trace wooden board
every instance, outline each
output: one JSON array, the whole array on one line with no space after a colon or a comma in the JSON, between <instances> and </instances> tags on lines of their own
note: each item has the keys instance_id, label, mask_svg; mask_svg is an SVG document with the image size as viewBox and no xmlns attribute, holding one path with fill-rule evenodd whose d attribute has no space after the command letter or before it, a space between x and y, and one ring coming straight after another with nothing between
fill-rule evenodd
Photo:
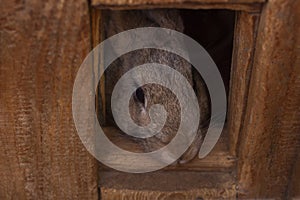
<instances>
[{"instance_id":1,"label":"wooden board","mask_svg":"<svg viewBox=\"0 0 300 200\"><path fill-rule=\"evenodd\" d=\"M293 171L291 174L290 179L288 191L288 195L289 199L300 199L300 154L299 154L300 152L298 152L298 157L294 164Z\"/></svg>"},{"instance_id":2,"label":"wooden board","mask_svg":"<svg viewBox=\"0 0 300 200\"><path fill-rule=\"evenodd\" d=\"M87 1L81 0L70 3L62 1L50 1L30 0L26 1L9 1L1 2L0 12L0 105L0 199L97 199L97 166L95 161L84 148L76 133L71 112L71 101L73 84L78 68L90 49L90 27Z\"/></svg>"},{"instance_id":3,"label":"wooden board","mask_svg":"<svg viewBox=\"0 0 300 200\"><path fill-rule=\"evenodd\" d=\"M99 9L91 8L90 12L91 14L91 29L92 35L91 33L92 41L92 47L94 48L98 45L104 40L104 34L102 30L103 25L103 21L101 12ZM101 125L105 124L106 114L105 83L105 75L101 76L97 90L96 101L96 111L98 114L98 118L99 122ZM100 55L94 55L94 63L98 63L94 65L96 69L94 69L94 77L99 77L100 73L104 72L103 60L103 56L101 52L100 51Z\"/></svg>"},{"instance_id":4,"label":"wooden board","mask_svg":"<svg viewBox=\"0 0 300 200\"><path fill-rule=\"evenodd\" d=\"M236 189L234 176L229 173L180 172L158 172L142 174L130 174L113 171L115 172L100 172L99 176L101 191L101 196L102 200L111 200L118 199L122 200L129 199L138 200L142 199L147 200L178 199L235 199L236 193Z\"/></svg>"},{"instance_id":5,"label":"wooden board","mask_svg":"<svg viewBox=\"0 0 300 200\"><path fill-rule=\"evenodd\" d=\"M92 5L101 9L139 9L162 8L179 8L184 9L182 8L191 9L228 9L237 10L252 11L256 11L260 10L262 3L267 2L264 0L133 0L135 1L129 0L91 0Z\"/></svg>"},{"instance_id":6,"label":"wooden board","mask_svg":"<svg viewBox=\"0 0 300 200\"><path fill-rule=\"evenodd\" d=\"M236 23L235 30L233 51L231 72L229 100L228 117L229 146L231 155L236 156L237 152L238 141L240 133L244 119L245 110L247 105L248 91L250 82L250 77L252 69L255 43L256 41L257 30L259 19L260 14L256 13L238 12L236 18Z\"/></svg>"},{"instance_id":7,"label":"wooden board","mask_svg":"<svg viewBox=\"0 0 300 200\"><path fill-rule=\"evenodd\" d=\"M300 75L300 61L299 57L300 53L300 25L300 1L296 0L269 0L262 12L258 33L255 55L249 90L247 107L243 127L241 133L241 143L239 151L238 173L239 197L252 198L275 198L282 199L286 198L289 178L300 147Z\"/></svg>"},{"instance_id":8,"label":"wooden board","mask_svg":"<svg viewBox=\"0 0 300 200\"><path fill-rule=\"evenodd\" d=\"M227 139L226 128L222 134L222 135L217 144L209 155L203 159L196 158L190 162L185 164L179 165L171 165L164 169L167 170L175 170L196 171L225 171L229 172L234 170L235 168L236 159L232 156L230 156L228 148L228 141ZM111 141L119 147L127 150L133 152L143 152L142 146L138 143L127 138L126 135L121 135L120 130L113 127L104 127L104 131ZM108 169L104 165L100 170Z\"/></svg>"},{"instance_id":9,"label":"wooden board","mask_svg":"<svg viewBox=\"0 0 300 200\"><path fill-rule=\"evenodd\" d=\"M249 3L247 4L254 3L263 3L267 1L265 0L134 0L136 1L130 0L92 0L92 5L94 5L97 3L105 4L110 5L108 4L128 5L147 4L168 4L176 2L177 3L185 4L193 2L194 3L233 3L231 4L238 3Z\"/></svg>"}]
</instances>

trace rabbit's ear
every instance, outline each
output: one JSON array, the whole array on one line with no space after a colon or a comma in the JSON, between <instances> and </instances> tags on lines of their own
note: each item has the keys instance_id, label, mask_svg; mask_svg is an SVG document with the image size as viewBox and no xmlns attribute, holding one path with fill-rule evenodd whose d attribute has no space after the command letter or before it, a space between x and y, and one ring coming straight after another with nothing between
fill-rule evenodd
<instances>
[{"instance_id":1,"label":"rabbit's ear","mask_svg":"<svg viewBox=\"0 0 300 200\"><path fill-rule=\"evenodd\" d=\"M143 89L140 87L135 91L134 96L135 101L136 101L141 104L142 104L144 108L145 108L147 104L147 100L144 93Z\"/></svg>"}]
</instances>

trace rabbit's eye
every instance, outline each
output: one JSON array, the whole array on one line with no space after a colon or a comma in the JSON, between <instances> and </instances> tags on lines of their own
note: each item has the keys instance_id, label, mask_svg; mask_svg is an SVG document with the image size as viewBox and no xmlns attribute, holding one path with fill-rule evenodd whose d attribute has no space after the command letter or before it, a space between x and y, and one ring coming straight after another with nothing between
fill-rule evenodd
<instances>
[{"instance_id":1,"label":"rabbit's eye","mask_svg":"<svg viewBox=\"0 0 300 200\"><path fill-rule=\"evenodd\" d=\"M143 104L145 104L145 97L144 92L142 88L138 88L135 92L135 94L136 100Z\"/></svg>"}]
</instances>

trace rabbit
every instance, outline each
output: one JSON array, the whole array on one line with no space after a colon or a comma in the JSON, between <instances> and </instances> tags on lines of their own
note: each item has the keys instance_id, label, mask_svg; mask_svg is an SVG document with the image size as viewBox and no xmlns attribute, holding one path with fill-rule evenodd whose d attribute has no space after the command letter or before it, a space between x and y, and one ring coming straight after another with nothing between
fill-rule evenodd
<instances>
[{"instance_id":1,"label":"rabbit","mask_svg":"<svg viewBox=\"0 0 300 200\"><path fill-rule=\"evenodd\" d=\"M193 88L197 97L201 112L199 126L196 136L192 144L188 149L175 163L181 164L186 163L194 159L198 152L208 127L210 116L210 102L208 92L205 84L202 78L193 68L190 63L183 59L179 56L163 50L153 49L143 49L128 53L120 57L110 65L105 74L106 80L106 93L108 105L106 108L110 108L110 98L114 86L124 73L136 66L146 63L150 63L155 62L169 66L181 73L188 81ZM150 123L149 108L155 104L160 104L164 106L167 112L167 118L163 128L159 133L151 137L144 139L139 139L135 138L134 140L142 145L144 152L148 152L156 150L168 144L176 134L180 123L180 107L177 97L168 88L155 84L146 84L136 90L129 101L129 110L133 121L140 126L145 126ZM104 25L104 34L106 38L126 30L142 27L161 27L175 30L180 32L184 32L184 25L179 10L173 9L156 9L152 10L104 11L102 16L105 20ZM107 117L111 119L109 123L113 123L111 111L107 109Z\"/></svg>"}]
</instances>

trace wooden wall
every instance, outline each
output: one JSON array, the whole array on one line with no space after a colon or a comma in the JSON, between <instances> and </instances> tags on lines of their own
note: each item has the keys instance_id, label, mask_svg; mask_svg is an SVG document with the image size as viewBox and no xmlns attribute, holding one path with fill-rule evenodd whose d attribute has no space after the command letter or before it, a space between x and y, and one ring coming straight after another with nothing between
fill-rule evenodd
<instances>
[{"instance_id":1,"label":"wooden wall","mask_svg":"<svg viewBox=\"0 0 300 200\"><path fill-rule=\"evenodd\" d=\"M0 9L0 102L0 199L97 199L96 163L83 147L74 127L71 109L71 99L73 83L78 68L90 49L90 34L89 13L87 1L83 0L69 1L36 0L20 1L9 1L1 2Z\"/></svg>"},{"instance_id":2,"label":"wooden wall","mask_svg":"<svg viewBox=\"0 0 300 200\"><path fill-rule=\"evenodd\" d=\"M97 199L97 163L87 152L81 143L74 126L71 109L72 88L77 70L96 39L91 37L90 12L87 0L77 0L71 2L46 0L8 1L0 5L0 135L0 199ZM237 150L232 152L238 157L237 180L231 184L239 186L230 190L234 192L237 188L239 198L274 198L297 197L299 193L299 160L300 138L300 66L300 27L300 0L268 0L264 6L258 23L256 12L260 11L262 0L189 0L186 8L227 8L247 11L253 17L249 18L243 13L241 19L251 19L250 24L259 23L258 36L249 39L247 46L254 47L254 58L249 81L250 87L246 94L245 105L241 122L237 128L242 131L238 137L234 138ZM133 1L124 1L91 0L92 5L96 7L106 6L119 9L124 8L119 2L129 4ZM147 6L152 7L181 6L182 0L164 0L162 5L159 0L148 0ZM135 1L134 8L142 8L146 1ZM235 2L233 7L227 7L227 2ZM239 26L242 33L247 27ZM112 192L108 186L105 192Z\"/></svg>"},{"instance_id":3,"label":"wooden wall","mask_svg":"<svg viewBox=\"0 0 300 200\"><path fill-rule=\"evenodd\" d=\"M293 199L300 199L300 156L298 153L298 157L295 163L294 162L293 171L291 174L291 178L288 187L288 195L287 193L288 198Z\"/></svg>"},{"instance_id":4,"label":"wooden wall","mask_svg":"<svg viewBox=\"0 0 300 200\"><path fill-rule=\"evenodd\" d=\"M251 76L246 112L241 133L240 140L238 175L238 181L240 193L239 197L252 198L285 198L287 195L287 189L292 172L293 167L299 153L300 143L300 67L300 27L300 1L296 0L269 0L264 7L261 16L256 45L253 68Z\"/></svg>"}]
</instances>

